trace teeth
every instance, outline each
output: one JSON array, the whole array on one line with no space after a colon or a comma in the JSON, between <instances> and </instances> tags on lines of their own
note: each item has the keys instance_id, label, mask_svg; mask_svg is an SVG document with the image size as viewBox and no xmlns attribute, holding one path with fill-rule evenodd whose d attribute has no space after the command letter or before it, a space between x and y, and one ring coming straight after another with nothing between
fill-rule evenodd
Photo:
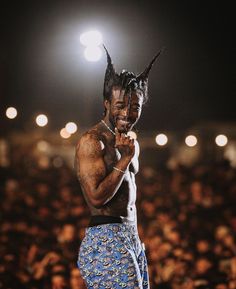
<instances>
[{"instance_id":1,"label":"teeth","mask_svg":"<svg viewBox=\"0 0 236 289\"><path fill-rule=\"evenodd\" d=\"M130 123L128 122L123 120L119 120L121 123L126 125Z\"/></svg>"}]
</instances>

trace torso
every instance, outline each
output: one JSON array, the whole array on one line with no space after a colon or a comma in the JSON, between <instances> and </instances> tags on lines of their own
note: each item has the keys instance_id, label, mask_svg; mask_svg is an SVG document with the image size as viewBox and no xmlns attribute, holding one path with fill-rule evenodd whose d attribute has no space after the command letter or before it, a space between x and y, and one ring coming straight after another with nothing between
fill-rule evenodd
<instances>
[{"instance_id":1,"label":"torso","mask_svg":"<svg viewBox=\"0 0 236 289\"><path fill-rule=\"evenodd\" d=\"M85 191L82 189L86 200L91 212L91 215L103 215L118 216L123 218L128 221L132 222L136 222L136 208L135 204L136 200L136 190L135 175L138 169L138 156L137 152L136 152L125 174L123 181L120 186L114 197L101 208L97 208L93 207L89 201ZM100 131L97 126L88 132L89 133L97 134L96 135L100 141L101 147L102 152L103 150L103 158L105 163L106 169L106 175L112 172L113 168L117 162L120 158L120 154L118 150L114 148L114 143L110 142L107 136L108 132L105 130Z\"/></svg>"}]
</instances>

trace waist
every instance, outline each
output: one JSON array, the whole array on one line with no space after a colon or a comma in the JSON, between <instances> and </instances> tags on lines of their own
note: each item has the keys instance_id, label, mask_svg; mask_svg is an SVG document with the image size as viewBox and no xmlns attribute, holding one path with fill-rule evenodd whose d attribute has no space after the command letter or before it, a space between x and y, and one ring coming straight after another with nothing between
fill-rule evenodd
<instances>
[{"instance_id":1,"label":"waist","mask_svg":"<svg viewBox=\"0 0 236 289\"><path fill-rule=\"evenodd\" d=\"M123 223L122 218L120 217L115 216L99 215L93 215L95 216L91 216L90 221L88 226L91 227L100 225L105 224L122 223Z\"/></svg>"}]
</instances>

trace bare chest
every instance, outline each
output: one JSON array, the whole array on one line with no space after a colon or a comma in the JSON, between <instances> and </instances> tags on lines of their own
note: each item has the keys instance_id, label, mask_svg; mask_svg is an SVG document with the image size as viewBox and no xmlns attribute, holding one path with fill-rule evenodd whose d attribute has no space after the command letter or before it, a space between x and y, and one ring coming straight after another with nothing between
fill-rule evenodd
<instances>
[{"instance_id":1,"label":"bare chest","mask_svg":"<svg viewBox=\"0 0 236 289\"><path fill-rule=\"evenodd\" d=\"M106 167L108 173L112 171L113 169L113 168L120 159L121 157L121 155L117 149L110 145L106 145L102 144L104 151L104 160ZM128 172L135 174L138 172L138 159L137 154L135 154L128 168L127 169ZM126 174L125 178L128 182L129 178L129 174Z\"/></svg>"}]
</instances>

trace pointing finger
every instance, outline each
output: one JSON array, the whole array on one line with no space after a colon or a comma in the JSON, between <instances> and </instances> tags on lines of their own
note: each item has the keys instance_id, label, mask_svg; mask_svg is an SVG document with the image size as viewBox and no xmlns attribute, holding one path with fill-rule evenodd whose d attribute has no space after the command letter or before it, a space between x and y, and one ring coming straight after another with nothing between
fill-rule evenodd
<instances>
[{"instance_id":1,"label":"pointing finger","mask_svg":"<svg viewBox=\"0 0 236 289\"><path fill-rule=\"evenodd\" d=\"M119 141L120 139L120 133L119 133L117 128L115 126L115 133L116 141Z\"/></svg>"}]
</instances>

